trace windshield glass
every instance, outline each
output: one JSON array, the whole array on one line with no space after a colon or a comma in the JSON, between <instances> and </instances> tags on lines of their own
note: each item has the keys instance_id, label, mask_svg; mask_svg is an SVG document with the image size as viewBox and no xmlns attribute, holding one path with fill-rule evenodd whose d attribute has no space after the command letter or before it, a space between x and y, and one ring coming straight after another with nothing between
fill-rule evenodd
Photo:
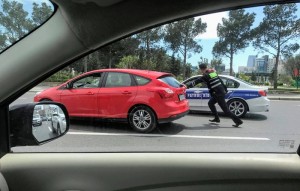
<instances>
[{"instance_id":1,"label":"windshield glass","mask_svg":"<svg viewBox=\"0 0 300 191\"><path fill-rule=\"evenodd\" d=\"M300 114L300 79L299 75L300 65L299 27L300 21L300 3L279 4L232 10L194 17L170 23L138 33L98 49L91 53L78 59L45 80L10 105L33 102L54 101L65 105L70 116L70 130L63 137L38 147L15 147L11 149L15 152L181 152L277 152L295 153L300 143L300 117L294 117ZM23 10L27 12L26 21L34 25L35 21L35 8L29 9L24 5ZM39 128L55 133L56 124L43 122ZM199 70L199 66L204 64L209 70L207 79L201 78L203 71ZM16 33L2 27L1 31L7 39L6 44L10 42L10 34ZM67 85L61 88L55 87L71 79ZM70 54L62 47L59 54ZM215 72L226 80L218 81ZM253 87L243 86L243 83L256 85ZM34 67L42 63L34 63ZM42 117L46 121L53 120ZM237 83L237 78L242 80ZM47 11L46 16L51 14Z\"/></svg>"},{"instance_id":2,"label":"windshield glass","mask_svg":"<svg viewBox=\"0 0 300 191\"><path fill-rule=\"evenodd\" d=\"M15 43L23 37L28 34L36 28L43 24L53 13L54 9L53 5L47 0L26 0L22 1L10 0L1 0L0 3L0 52L1 52L10 46Z\"/></svg>"}]
</instances>

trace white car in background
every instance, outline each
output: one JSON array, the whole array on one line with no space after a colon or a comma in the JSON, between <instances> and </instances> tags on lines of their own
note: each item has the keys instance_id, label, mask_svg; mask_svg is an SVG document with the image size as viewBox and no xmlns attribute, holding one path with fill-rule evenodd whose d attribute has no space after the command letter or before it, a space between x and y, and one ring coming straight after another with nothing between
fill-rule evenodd
<instances>
[{"instance_id":1,"label":"white car in background","mask_svg":"<svg viewBox=\"0 0 300 191\"><path fill-rule=\"evenodd\" d=\"M268 89L264 87L255 86L249 83L237 78L231 76L223 75L219 75L219 76L227 87L228 88L228 92L225 97L225 99L231 112L235 114L236 116L240 117L244 117L247 112L269 112L270 101L267 97L267 93ZM205 83L200 83L194 87L186 90L186 97L189 101L191 111L210 111L208 106L208 102L210 98L210 95L207 87ZM188 82L192 81L201 76L202 75L198 75L190 78L184 81L183 80L183 84L187 84ZM218 111L222 111L220 107L216 104Z\"/></svg>"},{"instance_id":2,"label":"white car in background","mask_svg":"<svg viewBox=\"0 0 300 191\"><path fill-rule=\"evenodd\" d=\"M51 108L52 112L51 122L52 130L55 133L59 135L63 132L67 131L66 130L66 120L64 112L57 106Z\"/></svg>"}]
</instances>

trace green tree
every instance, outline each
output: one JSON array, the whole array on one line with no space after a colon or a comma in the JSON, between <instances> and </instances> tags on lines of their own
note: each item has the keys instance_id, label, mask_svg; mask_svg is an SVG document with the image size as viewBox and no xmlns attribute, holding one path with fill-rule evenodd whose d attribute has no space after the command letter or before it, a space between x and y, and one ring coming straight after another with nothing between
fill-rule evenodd
<instances>
[{"instance_id":1,"label":"green tree","mask_svg":"<svg viewBox=\"0 0 300 191\"><path fill-rule=\"evenodd\" d=\"M2 12L0 12L0 27L4 27L4 34L9 44L12 44L25 35L34 28L31 21L28 17L28 12L26 12L23 8L23 4L16 1L1 0L1 4Z\"/></svg>"},{"instance_id":2,"label":"green tree","mask_svg":"<svg viewBox=\"0 0 300 191\"><path fill-rule=\"evenodd\" d=\"M300 54L297 55L293 57L289 57L284 64L285 69L290 76L294 76L294 70L296 69L300 70Z\"/></svg>"},{"instance_id":3,"label":"green tree","mask_svg":"<svg viewBox=\"0 0 300 191\"><path fill-rule=\"evenodd\" d=\"M247 82L250 82L250 77L242 73L240 73L238 77L239 78Z\"/></svg>"},{"instance_id":4,"label":"green tree","mask_svg":"<svg viewBox=\"0 0 300 191\"><path fill-rule=\"evenodd\" d=\"M165 32L166 30L166 34L164 38L165 42L169 45L169 49L173 51L173 53L175 53L179 52L182 54L183 58L183 78L185 78L188 53L192 52L199 53L202 51L202 48L194 38L200 34L205 32L207 27L207 24L202 22L201 18L195 20L195 18L190 18L188 19L187 19L176 22L166 25Z\"/></svg>"},{"instance_id":5,"label":"green tree","mask_svg":"<svg viewBox=\"0 0 300 191\"><path fill-rule=\"evenodd\" d=\"M47 5L45 2L38 4L34 2L33 5L32 16L33 26L35 27L39 26L45 22L51 15L53 13L53 9L52 6Z\"/></svg>"},{"instance_id":6,"label":"green tree","mask_svg":"<svg viewBox=\"0 0 300 191\"><path fill-rule=\"evenodd\" d=\"M216 56L227 56L230 60L230 75L233 75L233 58L235 54L247 47L252 39L251 30L250 30L255 18L255 13L245 13L245 9L239 9L230 11L229 12L229 19L222 18L222 24L219 23L217 27L217 32L219 39L215 44L213 48L213 54Z\"/></svg>"},{"instance_id":7,"label":"green tree","mask_svg":"<svg viewBox=\"0 0 300 191\"><path fill-rule=\"evenodd\" d=\"M213 69L214 67L217 72L218 73L220 73L224 71L221 71L221 67L220 67L222 64L222 59L218 58L213 58L210 63L210 64Z\"/></svg>"},{"instance_id":8,"label":"green tree","mask_svg":"<svg viewBox=\"0 0 300 191\"><path fill-rule=\"evenodd\" d=\"M252 71L251 77L251 81L255 82L256 80L257 82L257 77L255 73L253 72Z\"/></svg>"},{"instance_id":9,"label":"green tree","mask_svg":"<svg viewBox=\"0 0 300 191\"><path fill-rule=\"evenodd\" d=\"M136 35L136 37L140 42L141 50L146 52L145 53L147 62L150 62L152 58L155 58L152 55L154 49L158 46L157 44L163 37L163 31L162 27L155 27L157 28L150 29L142 32Z\"/></svg>"},{"instance_id":10,"label":"green tree","mask_svg":"<svg viewBox=\"0 0 300 191\"><path fill-rule=\"evenodd\" d=\"M264 7L264 16L263 20L259 25L254 31L255 39L253 43L254 47L259 49L272 55L276 58L274 69L274 89L277 89L278 67L279 60L281 55L286 56L290 55L299 49L299 44L292 41L292 40L297 38L299 35L300 20L297 17L297 8L296 4L279 4L277 5L269 5Z\"/></svg>"},{"instance_id":11,"label":"green tree","mask_svg":"<svg viewBox=\"0 0 300 191\"><path fill-rule=\"evenodd\" d=\"M175 54L173 54L171 58L170 65L169 64L170 70L170 72L176 76L179 76L181 72L181 64L180 59L176 59Z\"/></svg>"},{"instance_id":12,"label":"green tree","mask_svg":"<svg viewBox=\"0 0 300 191\"><path fill-rule=\"evenodd\" d=\"M130 56L126 56L122 58L120 62L117 66L117 68L125 68L129 69L138 68L139 62L138 63L139 59L137 56L133 56L129 55Z\"/></svg>"}]
</instances>

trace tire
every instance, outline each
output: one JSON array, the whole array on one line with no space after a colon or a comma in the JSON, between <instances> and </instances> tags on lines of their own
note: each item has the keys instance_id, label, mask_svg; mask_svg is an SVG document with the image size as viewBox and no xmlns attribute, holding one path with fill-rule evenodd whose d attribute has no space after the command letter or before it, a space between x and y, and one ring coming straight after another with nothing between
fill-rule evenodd
<instances>
[{"instance_id":1,"label":"tire","mask_svg":"<svg viewBox=\"0 0 300 191\"><path fill-rule=\"evenodd\" d=\"M248 106L247 105L245 102L245 101L238 99L234 99L229 101L228 101L227 105L228 105L229 110L235 115L240 118L241 118L245 116L248 110Z\"/></svg>"},{"instance_id":2,"label":"tire","mask_svg":"<svg viewBox=\"0 0 300 191\"><path fill-rule=\"evenodd\" d=\"M142 133L148 133L152 131L156 128L157 124L157 122L156 117L154 113L149 107L145 106L137 106L132 109L128 116L128 120L131 127L136 131Z\"/></svg>"}]
</instances>

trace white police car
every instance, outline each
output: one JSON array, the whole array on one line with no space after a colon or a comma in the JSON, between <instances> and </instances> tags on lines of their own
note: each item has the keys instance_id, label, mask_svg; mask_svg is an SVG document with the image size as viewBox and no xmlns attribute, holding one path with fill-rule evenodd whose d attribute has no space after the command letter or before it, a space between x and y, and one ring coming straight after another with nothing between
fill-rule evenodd
<instances>
[{"instance_id":1,"label":"white police car","mask_svg":"<svg viewBox=\"0 0 300 191\"><path fill-rule=\"evenodd\" d=\"M229 107L230 111L236 115L236 116L241 117L245 116L247 112L265 112L269 111L270 101L267 97L267 88L255 86L249 83L237 78L231 76L223 75L219 75L219 76L227 87L228 88L228 92L225 98ZM208 89L205 83L200 83L194 87L186 90L186 97L189 101L190 106L190 110L199 111L210 111L208 106L208 102L210 98L210 93L209 95ZM183 80L183 84L187 84L188 82L192 81L201 76L202 75L197 75L199 76L194 76L184 81ZM218 111L222 111L218 105L216 104Z\"/></svg>"}]
</instances>

